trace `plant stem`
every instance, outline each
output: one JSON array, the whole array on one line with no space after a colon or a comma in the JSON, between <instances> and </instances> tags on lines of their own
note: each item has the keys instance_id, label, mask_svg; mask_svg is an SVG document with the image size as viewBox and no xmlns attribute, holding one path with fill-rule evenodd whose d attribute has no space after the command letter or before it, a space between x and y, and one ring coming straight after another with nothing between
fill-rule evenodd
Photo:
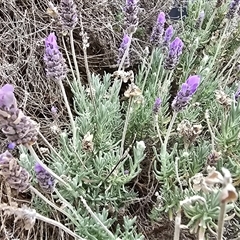
<instances>
[{"instance_id":1,"label":"plant stem","mask_svg":"<svg viewBox=\"0 0 240 240\"><path fill-rule=\"evenodd\" d=\"M174 235L174 239L172 240L179 240L180 238L180 234L181 218L181 206L177 212L177 214L175 220L175 226Z\"/></svg>"},{"instance_id":2,"label":"plant stem","mask_svg":"<svg viewBox=\"0 0 240 240\"><path fill-rule=\"evenodd\" d=\"M71 217L71 215L67 213L67 212L60 208L55 204L53 203L49 200L37 190L37 189L30 185L30 190L34 193L49 205L66 216L67 217L76 225L77 225L75 219Z\"/></svg>"},{"instance_id":3,"label":"plant stem","mask_svg":"<svg viewBox=\"0 0 240 240\"><path fill-rule=\"evenodd\" d=\"M167 90L170 85L172 76L174 71L172 70L166 74L163 84L163 88L160 90L161 85L159 83L159 90L158 88L159 94L157 95L162 96L164 97L166 93L167 96Z\"/></svg>"},{"instance_id":4,"label":"plant stem","mask_svg":"<svg viewBox=\"0 0 240 240\"><path fill-rule=\"evenodd\" d=\"M64 181L56 174L43 163L38 157L32 146L28 145L28 149L33 157L34 157L35 161L48 172L50 172L48 173L54 177L54 178L67 187L68 187L68 184Z\"/></svg>"},{"instance_id":5,"label":"plant stem","mask_svg":"<svg viewBox=\"0 0 240 240\"><path fill-rule=\"evenodd\" d=\"M178 112L174 111L173 114L172 118L169 125L165 139L163 144L162 151L162 155L164 158L167 152L167 146L171 131L174 123L177 116Z\"/></svg>"},{"instance_id":6,"label":"plant stem","mask_svg":"<svg viewBox=\"0 0 240 240\"><path fill-rule=\"evenodd\" d=\"M70 30L70 40L72 55L73 59L76 72L78 83L79 81L80 86L82 85L81 83L80 74L77 61L75 50L74 44L73 31L74 30Z\"/></svg>"},{"instance_id":7,"label":"plant stem","mask_svg":"<svg viewBox=\"0 0 240 240\"><path fill-rule=\"evenodd\" d=\"M40 220L55 226L58 227L67 233L75 238L82 240L87 240L79 236L75 233L70 230L70 229L66 227L62 224L59 222L52 219L46 217L37 213L36 214L36 218Z\"/></svg>"},{"instance_id":8,"label":"plant stem","mask_svg":"<svg viewBox=\"0 0 240 240\"><path fill-rule=\"evenodd\" d=\"M85 199L81 196L80 197L80 198L83 203L83 204L87 210L97 223L101 225L101 226L106 232L110 237L112 239L116 239L112 232L108 230L108 229L102 222L94 213L88 205Z\"/></svg>"},{"instance_id":9,"label":"plant stem","mask_svg":"<svg viewBox=\"0 0 240 240\"><path fill-rule=\"evenodd\" d=\"M73 145L75 149L77 146L77 144L76 133L77 135L75 123L73 117L70 106L69 105L69 104L66 94L62 81L59 81L59 83L63 96L66 108L67 108L68 113L72 129L73 137Z\"/></svg>"},{"instance_id":10,"label":"plant stem","mask_svg":"<svg viewBox=\"0 0 240 240\"><path fill-rule=\"evenodd\" d=\"M154 48L151 54L150 59L150 60L147 66L147 70L145 74L144 80L141 88L142 92L143 92L145 87L148 76L152 65L154 54L155 50Z\"/></svg>"},{"instance_id":11,"label":"plant stem","mask_svg":"<svg viewBox=\"0 0 240 240\"><path fill-rule=\"evenodd\" d=\"M215 137L211 127L209 119L209 114L207 109L205 113L205 118L207 122L207 124L210 134L211 138L212 152L216 151L215 150L214 144L215 146L214 141Z\"/></svg>"},{"instance_id":12,"label":"plant stem","mask_svg":"<svg viewBox=\"0 0 240 240\"><path fill-rule=\"evenodd\" d=\"M225 34L228 28L229 24L227 23L224 29L223 34L222 34L219 42L217 46L217 49L214 56L212 61L210 63L209 69L213 69L212 68L216 60L221 47L222 42L225 36Z\"/></svg>"},{"instance_id":13,"label":"plant stem","mask_svg":"<svg viewBox=\"0 0 240 240\"><path fill-rule=\"evenodd\" d=\"M160 90L159 90L161 86L162 77L164 76L165 71L164 67L160 78L159 77L160 71L162 67L163 57L162 53L161 55L158 67L156 76L155 80L155 84L154 88L155 92L157 87L158 87L157 92L159 93Z\"/></svg>"},{"instance_id":14,"label":"plant stem","mask_svg":"<svg viewBox=\"0 0 240 240\"><path fill-rule=\"evenodd\" d=\"M81 31L82 35L83 49L84 59L84 63L86 71L88 83L90 91L90 95L95 111L96 114L97 110L95 102L95 97L93 93L93 89L91 81L91 74L89 69L87 53L88 40L87 33L84 33L84 30L82 21L82 17L80 17Z\"/></svg>"},{"instance_id":15,"label":"plant stem","mask_svg":"<svg viewBox=\"0 0 240 240\"><path fill-rule=\"evenodd\" d=\"M128 106L127 111L125 122L121 141L120 155L120 159L122 156L124 151L124 147L125 139L127 131L128 124L130 117L131 108L132 104L132 97L130 97Z\"/></svg>"},{"instance_id":16,"label":"plant stem","mask_svg":"<svg viewBox=\"0 0 240 240\"><path fill-rule=\"evenodd\" d=\"M74 80L76 83L76 78L73 68L70 58L70 56L69 56L65 41L64 37L62 37L62 40L65 51L68 61L72 74Z\"/></svg>"},{"instance_id":17,"label":"plant stem","mask_svg":"<svg viewBox=\"0 0 240 240\"><path fill-rule=\"evenodd\" d=\"M160 131L158 121L158 114L155 114L154 117L154 121L158 136L158 137L160 141L161 145L163 145L163 141L162 140Z\"/></svg>"},{"instance_id":18,"label":"plant stem","mask_svg":"<svg viewBox=\"0 0 240 240\"><path fill-rule=\"evenodd\" d=\"M40 130L38 133L42 139L48 146L53 153L59 158L59 161L60 159L63 164L65 161L57 152L53 147L48 141L41 133Z\"/></svg>"},{"instance_id":19,"label":"plant stem","mask_svg":"<svg viewBox=\"0 0 240 240\"><path fill-rule=\"evenodd\" d=\"M224 221L226 210L226 202L222 202L220 206L220 211L218 221L217 237L217 240L222 240L223 234L224 225Z\"/></svg>"}]
</instances>

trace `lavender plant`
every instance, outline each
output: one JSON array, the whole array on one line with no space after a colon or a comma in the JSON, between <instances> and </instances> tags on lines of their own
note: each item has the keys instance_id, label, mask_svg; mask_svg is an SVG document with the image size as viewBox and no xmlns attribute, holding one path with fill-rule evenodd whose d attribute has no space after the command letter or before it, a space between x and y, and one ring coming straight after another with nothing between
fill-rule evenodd
<instances>
[{"instance_id":1,"label":"lavender plant","mask_svg":"<svg viewBox=\"0 0 240 240\"><path fill-rule=\"evenodd\" d=\"M224 54L237 50L239 45L229 50L232 39L231 33L239 32L239 27L231 31L237 11L235 5L231 5L229 12L235 10L233 15L223 13L223 8L217 8L206 1L189 1L188 16L176 27L170 26L164 30L166 20L164 12L160 13L149 41L154 46L151 56L145 58L138 74L123 71L128 62L129 48L138 23L139 1L127 0L124 8L125 20L125 34L119 50L118 63L120 68L113 74L98 75L90 74L86 63L88 43L81 18L80 22L85 46L84 56L85 64L88 74L88 85L83 85L80 78L73 38L73 31L77 24L78 18L74 1L61 1L59 13L62 26L70 33L70 41L74 64L74 69L66 46L64 46L68 60L68 67L60 51L55 34L51 33L45 40L45 52L44 57L47 78L52 79L61 88L71 122L71 131L60 129L59 149L55 149L41 134L37 125L19 109L11 85L4 85L0 91L0 103L1 127L9 141L9 149L22 145L21 150L24 154L18 163L8 153L4 153L0 162L0 174L13 189L30 190L37 195L33 205L40 212L51 217L52 207L60 214L62 223L69 227L69 234L80 239L145 239L137 227L139 219L131 217L133 203L138 202L140 207L155 200L154 205L148 212L152 221L157 221L167 214L172 221L176 215L175 240L180 238L181 226L179 220L183 214L188 221L186 226L192 234L197 234L199 239L205 239L209 230L221 239L225 214L240 208L236 192L239 188L240 177L239 159L239 118L240 114L237 87L231 81L234 76L233 71L238 63L238 52L230 56ZM47 144L49 154L38 156L31 145L37 141L37 134ZM69 83L73 96L73 109L70 109L63 85ZM139 180L147 176L146 190L147 194L136 190ZM34 176L42 190L40 194L29 184L30 174ZM118 94L123 81L129 83L122 100ZM25 177L21 183L12 180L14 173ZM35 164L35 158L41 163L40 158L48 161L48 166ZM118 221L122 216L119 210L126 210L121 225ZM223 170L223 177L219 172L224 165L229 171ZM223 183L223 189L218 188L215 183ZM203 25L201 17L201 11L205 13ZM229 199L237 202L227 205ZM51 193L52 199L43 195ZM56 109L52 107L52 114L56 114ZM226 18L231 19L225 26ZM66 208L60 208L56 202L60 204ZM27 155L29 149L32 156ZM63 36L62 43L66 44Z\"/></svg>"}]
</instances>

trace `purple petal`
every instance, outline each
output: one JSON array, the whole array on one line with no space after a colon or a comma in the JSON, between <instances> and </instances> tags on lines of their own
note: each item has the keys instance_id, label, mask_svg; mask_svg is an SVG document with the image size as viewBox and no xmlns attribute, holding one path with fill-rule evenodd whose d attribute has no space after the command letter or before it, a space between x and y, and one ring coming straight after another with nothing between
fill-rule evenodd
<instances>
[{"instance_id":1,"label":"purple petal","mask_svg":"<svg viewBox=\"0 0 240 240\"><path fill-rule=\"evenodd\" d=\"M170 41L172 37L174 32L173 29L172 25L171 25L166 29L165 34L165 36L164 40L165 42L169 42Z\"/></svg>"},{"instance_id":2,"label":"purple petal","mask_svg":"<svg viewBox=\"0 0 240 240\"><path fill-rule=\"evenodd\" d=\"M200 77L198 75L194 75L192 76L191 76L187 79L186 84L188 84L190 92L192 93L190 94L194 94L196 91L200 83Z\"/></svg>"},{"instance_id":3,"label":"purple petal","mask_svg":"<svg viewBox=\"0 0 240 240\"><path fill-rule=\"evenodd\" d=\"M163 25L164 24L166 20L165 17L165 13L164 12L160 12L157 19L157 23Z\"/></svg>"}]
</instances>

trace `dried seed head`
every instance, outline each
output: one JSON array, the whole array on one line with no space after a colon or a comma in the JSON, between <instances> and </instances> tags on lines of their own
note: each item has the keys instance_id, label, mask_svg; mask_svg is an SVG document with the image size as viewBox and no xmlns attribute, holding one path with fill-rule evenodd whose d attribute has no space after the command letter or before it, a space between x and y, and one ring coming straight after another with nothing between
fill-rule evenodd
<instances>
[{"instance_id":1,"label":"dried seed head","mask_svg":"<svg viewBox=\"0 0 240 240\"><path fill-rule=\"evenodd\" d=\"M220 199L222 203L225 203L234 202L238 199L238 195L236 190L234 186L231 184L227 184L223 189L221 193Z\"/></svg>"},{"instance_id":2,"label":"dried seed head","mask_svg":"<svg viewBox=\"0 0 240 240\"><path fill-rule=\"evenodd\" d=\"M82 146L83 150L90 152L94 151L93 150L93 148L94 144L92 140L93 140L93 136L94 135L90 134L90 132L87 132L87 133L84 137L82 141Z\"/></svg>"},{"instance_id":3,"label":"dried seed head","mask_svg":"<svg viewBox=\"0 0 240 240\"><path fill-rule=\"evenodd\" d=\"M201 134L202 130L202 125L200 124L196 125L192 125L188 120L183 120L178 126L177 130L182 137L183 137L186 142L191 143L195 141L197 137Z\"/></svg>"},{"instance_id":4,"label":"dried seed head","mask_svg":"<svg viewBox=\"0 0 240 240\"><path fill-rule=\"evenodd\" d=\"M7 151L4 152L4 153L0 155L0 175L2 175L4 180L7 184L8 183L11 188L16 190L19 192L23 192L27 190L29 188L31 176L30 175L26 170L19 165L17 159L16 159Z\"/></svg>"},{"instance_id":5,"label":"dried seed head","mask_svg":"<svg viewBox=\"0 0 240 240\"><path fill-rule=\"evenodd\" d=\"M224 108L229 109L229 107L230 107L232 103L232 99L226 94L222 91L220 90L216 90L215 93L216 98L217 102L221 104Z\"/></svg>"},{"instance_id":6,"label":"dried seed head","mask_svg":"<svg viewBox=\"0 0 240 240\"><path fill-rule=\"evenodd\" d=\"M129 88L125 91L124 96L128 98L132 97L136 97L142 95L142 91L132 82L133 83L129 84Z\"/></svg>"},{"instance_id":7,"label":"dried seed head","mask_svg":"<svg viewBox=\"0 0 240 240\"><path fill-rule=\"evenodd\" d=\"M216 165L221 156L221 152L218 152L214 150L208 157L207 165L214 166Z\"/></svg>"},{"instance_id":8,"label":"dried seed head","mask_svg":"<svg viewBox=\"0 0 240 240\"><path fill-rule=\"evenodd\" d=\"M62 25L64 31L66 31L73 30L77 24L78 20L77 9L76 5L73 0L61 0L60 5L59 11L60 21Z\"/></svg>"},{"instance_id":9,"label":"dried seed head","mask_svg":"<svg viewBox=\"0 0 240 240\"><path fill-rule=\"evenodd\" d=\"M205 179L205 178L202 173L198 173L194 175L191 179L192 183L193 181L193 187L192 185L193 190L197 192L202 191L206 193L208 193L212 191L213 189L209 186L206 184Z\"/></svg>"},{"instance_id":10,"label":"dried seed head","mask_svg":"<svg viewBox=\"0 0 240 240\"><path fill-rule=\"evenodd\" d=\"M130 82L128 81L133 82L134 82L134 74L132 70L128 71L125 71L121 70L119 71L115 71L112 76L114 77L114 80L120 80L125 83Z\"/></svg>"},{"instance_id":11,"label":"dried seed head","mask_svg":"<svg viewBox=\"0 0 240 240\"><path fill-rule=\"evenodd\" d=\"M126 0L126 4L123 10L125 17L125 27L126 31L128 34L132 34L136 31L138 23L138 14L139 8L137 2L138 4L138 0Z\"/></svg>"}]
</instances>

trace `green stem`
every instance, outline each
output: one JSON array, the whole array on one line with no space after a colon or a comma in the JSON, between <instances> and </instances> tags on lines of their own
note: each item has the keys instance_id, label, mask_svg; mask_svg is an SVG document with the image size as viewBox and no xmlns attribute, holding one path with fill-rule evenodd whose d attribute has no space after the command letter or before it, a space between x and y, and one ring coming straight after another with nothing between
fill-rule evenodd
<instances>
[{"instance_id":1,"label":"green stem","mask_svg":"<svg viewBox=\"0 0 240 240\"><path fill-rule=\"evenodd\" d=\"M179 240L180 238L180 234L181 218L181 206L177 212L177 214L175 220L175 225L174 236L174 240Z\"/></svg>"},{"instance_id":2,"label":"green stem","mask_svg":"<svg viewBox=\"0 0 240 240\"><path fill-rule=\"evenodd\" d=\"M48 141L41 133L40 130L38 133L42 139L48 146L53 153L59 158L59 161L60 159L63 164L65 161L57 152Z\"/></svg>"},{"instance_id":3,"label":"green stem","mask_svg":"<svg viewBox=\"0 0 240 240\"><path fill-rule=\"evenodd\" d=\"M217 240L222 240L223 234L224 225L224 221L226 210L226 203L224 202L222 203L221 203L220 207L220 211L218 221L217 237Z\"/></svg>"},{"instance_id":4,"label":"green stem","mask_svg":"<svg viewBox=\"0 0 240 240\"><path fill-rule=\"evenodd\" d=\"M82 21L82 17L80 17L81 30L82 34L83 50L84 59L84 63L86 71L88 83L90 91L90 95L92 102L93 106L94 106L95 113L96 115L97 111L95 100L95 97L93 91L92 83L92 79L89 67L88 60L87 52L88 40L86 33L84 33L83 23Z\"/></svg>"},{"instance_id":5,"label":"green stem","mask_svg":"<svg viewBox=\"0 0 240 240\"><path fill-rule=\"evenodd\" d=\"M37 190L37 189L32 186L30 186L30 190L34 193L49 205L55 209L56 210L60 212L70 219L72 222L73 223L77 226L77 224L74 218L72 218L70 214L69 214L65 211L57 206L57 205L53 203L49 200Z\"/></svg>"},{"instance_id":6,"label":"green stem","mask_svg":"<svg viewBox=\"0 0 240 240\"><path fill-rule=\"evenodd\" d=\"M74 63L75 69L76 71L77 79L80 85L81 85L81 82L79 69L77 61L75 49L74 45L73 30L70 30L70 40L72 55Z\"/></svg>"},{"instance_id":7,"label":"green stem","mask_svg":"<svg viewBox=\"0 0 240 240\"><path fill-rule=\"evenodd\" d=\"M163 83L163 87L160 91L160 85L159 87L159 91L158 89L159 93L159 96L163 96L164 97L166 93L167 95L167 90L169 87L171 83L171 79L174 71L172 69L171 71L167 73Z\"/></svg>"},{"instance_id":8,"label":"green stem","mask_svg":"<svg viewBox=\"0 0 240 240\"><path fill-rule=\"evenodd\" d=\"M162 155L164 158L167 152L167 146L171 131L174 123L177 116L178 112L174 111L173 114L171 121L169 125L165 139L163 145L162 151Z\"/></svg>"},{"instance_id":9,"label":"green stem","mask_svg":"<svg viewBox=\"0 0 240 240\"><path fill-rule=\"evenodd\" d=\"M217 46L217 49L214 56L212 61L211 61L209 69L213 69L212 68L217 58L219 51L220 51L222 42L225 37L225 34L227 30L229 25L227 24L229 23L227 23L224 29L223 34L222 34L219 42Z\"/></svg>"},{"instance_id":10,"label":"green stem","mask_svg":"<svg viewBox=\"0 0 240 240\"><path fill-rule=\"evenodd\" d=\"M68 53L68 52L64 38L63 36L62 39L62 40L65 51L68 61L72 74L74 80L76 83L76 78L73 68L70 58L70 57Z\"/></svg>"},{"instance_id":11,"label":"green stem","mask_svg":"<svg viewBox=\"0 0 240 240\"><path fill-rule=\"evenodd\" d=\"M73 117L70 106L69 105L69 104L66 94L62 81L59 81L59 83L63 96L66 108L67 108L68 113L72 129L73 137L73 145L75 149L77 146L77 144L76 133L77 135L75 123Z\"/></svg>"},{"instance_id":12,"label":"green stem","mask_svg":"<svg viewBox=\"0 0 240 240\"><path fill-rule=\"evenodd\" d=\"M161 55L158 67L156 76L155 80L155 84L154 88L155 92L158 85L158 92L159 94L159 90L161 87L161 82L165 72L165 71L164 67L160 78L159 77L161 68L162 68L163 57L162 53Z\"/></svg>"},{"instance_id":13,"label":"green stem","mask_svg":"<svg viewBox=\"0 0 240 240\"><path fill-rule=\"evenodd\" d=\"M125 139L127 131L128 124L130 117L131 108L132 104L132 97L130 97L128 106L127 111L125 122L121 141L120 155L120 159L122 156L124 151L124 147Z\"/></svg>"},{"instance_id":14,"label":"green stem","mask_svg":"<svg viewBox=\"0 0 240 240\"><path fill-rule=\"evenodd\" d=\"M29 144L28 149L33 157L34 157L35 161L48 172L50 172L48 173L54 177L54 178L67 187L69 187L67 183L63 180L56 174L43 163L38 157L35 151L32 146L31 147Z\"/></svg>"},{"instance_id":15,"label":"green stem","mask_svg":"<svg viewBox=\"0 0 240 240\"><path fill-rule=\"evenodd\" d=\"M158 114L155 114L154 119L155 126L157 131L158 137L160 141L161 145L163 145L163 143L160 131L158 121Z\"/></svg>"},{"instance_id":16,"label":"green stem","mask_svg":"<svg viewBox=\"0 0 240 240\"><path fill-rule=\"evenodd\" d=\"M94 213L88 205L85 199L81 196L80 197L80 198L83 203L83 204L94 220L99 224L100 224L103 229L104 229L111 239L114 239L112 240L116 239L112 232L108 230L108 229L96 215L95 213L94 215Z\"/></svg>"},{"instance_id":17,"label":"green stem","mask_svg":"<svg viewBox=\"0 0 240 240\"><path fill-rule=\"evenodd\" d=\"M154 48L151 54L150 59L150 60L147 67L147 71L146 71L143 83L141 89L143 93L145 87L148 76L152 65L154 53L155 51L155 50Z\"/></svg>"}]
</instances>

